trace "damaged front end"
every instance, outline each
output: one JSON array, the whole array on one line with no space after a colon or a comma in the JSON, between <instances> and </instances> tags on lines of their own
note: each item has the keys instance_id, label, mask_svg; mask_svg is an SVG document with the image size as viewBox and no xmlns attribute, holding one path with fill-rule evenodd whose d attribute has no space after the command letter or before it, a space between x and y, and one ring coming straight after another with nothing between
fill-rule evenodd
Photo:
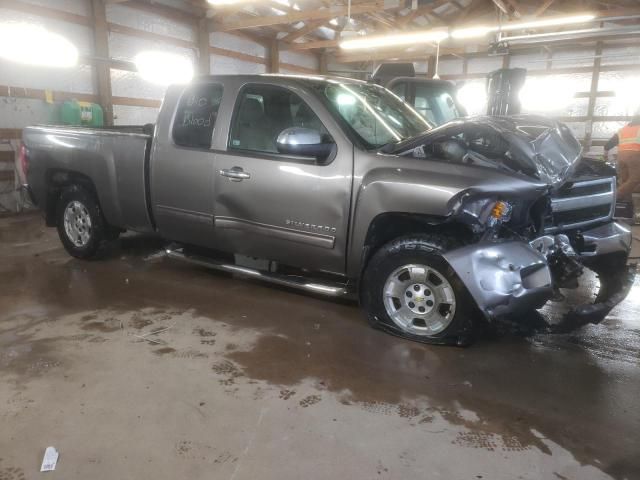
<instances>
[{"instance_id":1,"label":"damaged front end","mask_svg":"<svg viewBox=\"0 0 640 480\"><path fill-rule=\"evenodd\" d=\"M584 290L585 274L590 270L598 276L600 285L595 301L570 307L559 322L548 322L546 330L559 332L602 321L613 307L626 297L632 283L635 269L626 265L632 238L629 229L613 221L616 185L615 170L606 164L583 157L581 144L564 124L542 117L522 115L507 117L474 117L451 122L393 147L394 153L431 160L497 170L495 183L481 182L464 190L451 200L449 220L468 226L473 238L464 246L443 255L463 282L487 319L493 321L508 319L524 322L528 315L551 300L560 304L571 290Z\"/></svg>"},{"instance_id":2,"label":"damaged front end","mask_svg":"<svg viewBox=\"0 0 640 480\"><path fill-rule=\"evenodd\" d=\"M464 283L480 309L489 321L517 318L543 306L549 300L562 298L561 289L577 289L585 268L592 270L599 276L600 288L594 303L573 306L560 322L547 325L546 330L553 332L568 332L589 323L600 323L612 309L627 296L635 275L635 266L626 266L631 244L631 232L619 223L611 222L571 236L563 234L543 235L528 242L520 240L491 240L453 250L443 255Z\"/></svg>"}]
</instances>

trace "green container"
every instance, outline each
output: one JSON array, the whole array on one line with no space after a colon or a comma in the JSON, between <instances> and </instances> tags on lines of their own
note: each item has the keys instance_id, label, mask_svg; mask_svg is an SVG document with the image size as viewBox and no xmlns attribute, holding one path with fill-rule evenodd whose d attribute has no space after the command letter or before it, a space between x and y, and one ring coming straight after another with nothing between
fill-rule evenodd
<instances>
[{"instance_id":1,"label":"green container","mask_svg":"<svg viewBox=\"0 0 640 480\"><path fill-rule=\"evenodd\" d=\"M80 102L74 99L74 100L63 102L61 109L61 122L66 125L99 126L104 126L104 114L101 106L97 104L88 102Z\"/></svg>"}]
</instances>

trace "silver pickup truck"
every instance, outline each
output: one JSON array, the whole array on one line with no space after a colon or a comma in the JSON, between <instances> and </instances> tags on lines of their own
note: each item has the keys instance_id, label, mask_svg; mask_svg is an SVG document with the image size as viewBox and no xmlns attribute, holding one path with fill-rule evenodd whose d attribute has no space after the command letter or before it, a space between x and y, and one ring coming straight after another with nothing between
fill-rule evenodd
<instances>
[{"instance_id":1,"label":"silver pickup truck","mask_svg":"<svg viewBox=\"0 0 640 480\"><path fill-rule=\"evenodd\" d=\"M385 88L360 81L316 76L245 75L202 77L188 85L169 87L155 126L96 129L37 126L24 129L21 155L27 188L71 256L86 259L98 255L103 245L125 231L154 232L168 240L167 255L211 267L325 295L358 297L372 326L418 341L448 344L469 343L476 324L507 319L516 321L567 289L576 288L585 267L599 274L601 285L595 303L575 307L567 315L570 326L599 321L626 295L631 277L626 265L631 239L629 230L611 219L615 202L615 170L583 157L581 146L565 125L542 117L467 117L433 128L426 119Z\"/></svg>"}]
</instances>

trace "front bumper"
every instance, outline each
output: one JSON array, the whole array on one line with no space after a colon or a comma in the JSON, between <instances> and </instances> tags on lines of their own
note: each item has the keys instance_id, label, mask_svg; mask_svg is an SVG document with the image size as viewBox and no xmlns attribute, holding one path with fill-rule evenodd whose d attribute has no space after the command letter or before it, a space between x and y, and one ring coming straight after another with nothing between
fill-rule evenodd
<instances>
[{"instance_id":1,"label":"front bumper","mask_svg":"<svg viewBox=\"0 0 640 480\"><path fill-rule=\"evenodd\" d=\"M532 244L541 245L545 242L506 241L498 243L476 244L447 252L444 256L465 285L479 308L490 321L499 317L521 313L539 308L552 298L554 291L554 281L546 254L534 248ZM614 306L625 298L634 275L625 265L631 246L631 231L620 224L612 222L605 225L583 232L579 245L574 246L579 254L578 259L588 265L596 265L600 263L613 264L608 260L615 258L615 269L607 272L613 278L623 279L608 287L606 298L601 295L596 299L597 303L574 308L568 315L573 317L571 323L575 325L601 321ZM600 272L601 284L605 277Z\"/></svg>"}]
</instances>

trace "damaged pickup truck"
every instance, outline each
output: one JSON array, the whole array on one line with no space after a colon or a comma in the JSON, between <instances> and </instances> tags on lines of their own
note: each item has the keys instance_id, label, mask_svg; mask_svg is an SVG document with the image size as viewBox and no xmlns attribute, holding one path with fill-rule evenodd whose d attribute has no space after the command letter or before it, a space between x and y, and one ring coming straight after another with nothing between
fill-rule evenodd
<instances>
[{"instance_id":1,"label":"damaged pickup truck","mask_svg":"<svg viewBox=\"0 0 640 480\"><path fill-rule=\"evenodd\" d=\"M575 306L557 330L575 328L587 322L599 322L627 294L632 276L626 264L631 242L630 230L612 220L615 198L615 170L583 157L581 146L564 124L531 116L466 118L434 128L418 113L385 88L353 80L313 76L245 75L204 77L188 85L169 87L155 126L96 129L36 126L25 129L21 154L27 188L50 226L57 226L62 243L72 256L88 259L99 254L102 246L126 230L156 233L171 242L166 255L208 267L330 296L357 296L372 326L391 333L427 343L463 344L471 341L474 324L509 319L515 323L567 289L577 288L585 268L598 273L601 285L594 304Z\"/></svg>"}]
</instances>

